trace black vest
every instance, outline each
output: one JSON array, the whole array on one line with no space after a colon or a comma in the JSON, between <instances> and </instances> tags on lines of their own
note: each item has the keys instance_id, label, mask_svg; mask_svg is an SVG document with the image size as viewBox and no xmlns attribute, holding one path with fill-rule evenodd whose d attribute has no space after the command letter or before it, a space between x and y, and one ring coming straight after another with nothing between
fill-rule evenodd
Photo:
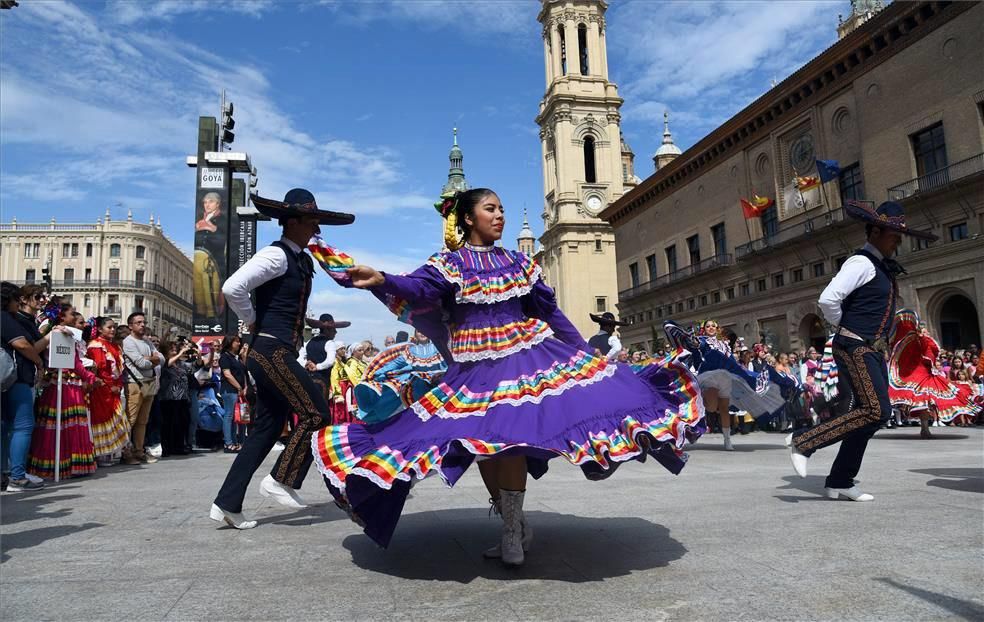
<instances>
[{"instance_id":1,"label":"black vest","mask_svg":"<svg viewBox=\"0 0 984 622\"><path fill-rule=\"evenodd\" d=\"M303 340L303 324L313 278L313 261L303 250L298 254L280 240L272 244L282 249L285 253L287 261L287 270L283 275L260 285L254 292L254 301L256 308L256 332L270 335L298 350Z\"/></svg>"},{"instance_id":2,"label":"black vest","mask_svg":"<svg viewBox=\"0 0 984 622\"><path fill-rule=\"evenodd\" d=\"M840 325L868 341L873 341L888 335L896 309L897 289L895 280L882 261L869 252L862 249L854 253L869 259L874 265L876 274L873 279L847 296L842 305L842 316Z\"/></svg>"},{"instance_id":3,"label":"black vest","mask_svg":"<svg viewBox=\"0 0 984 622\"><path fill-rule=\"evenodd\" d=\"M319 364L323 362L327 359L326 344L329 340L326 336L319 335L311 339L306 346L306 356L307 360L316 364Z\"/></svg>"},{"instance_id":4,"label":"black vest","mask_svg":"<svg viewBox=\"0 0 984 622\"><path fill-rule=\"evenodd\" d=\"M602 355L607 356L611 349L609 342L611 336L607 333L600 333L595 335L588 340L588 343L592 350L596 349L600 351Z\"/></svg>"}]
</instances>

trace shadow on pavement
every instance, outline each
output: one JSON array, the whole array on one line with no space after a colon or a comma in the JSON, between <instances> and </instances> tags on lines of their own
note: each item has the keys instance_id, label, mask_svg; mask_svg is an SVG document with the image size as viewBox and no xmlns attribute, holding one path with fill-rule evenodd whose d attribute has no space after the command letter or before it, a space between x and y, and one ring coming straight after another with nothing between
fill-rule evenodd
<instances>
[{"instance_id":1,"label":"shadow on pavement","mask_svg":"<svg viewBox=\"0 0 984 622\"><path fill-rule=\"evenodd\" d=\"M898 432L892 433L887 433L883 431L878 432L873 438L879 440L916 440L926 442L932 442L938 440L961 440L969 438L967 434L939 433L935 428L931 430L932 438L928 439L922 439L918 429L911 433L902 433Z\"/></svg>"},{"instance_id":2,"label":"shadow on pavement","mask_svg":"<svg viewBox=\"0 0 984 622\"><path fill-rule=\"evenodd\" d=\"M31 548L52 539L71 535L83 531L104 526L102 523L89 522L81 525L65 525L45 527L19 532L4 534L0 551L0 562L7 562L10 558L9 552L13 550Z\"/></svg>"},{"instance_id":3,"label":"shadow on pavement","mask_svg":"<svg viewBox=\"0 0 984 622\"><path fill-rule=\"evenodd\" d=\"M734 453L758 451L759 450L770 450L787 449L783 446L774 444L758 444L752 443L746 444L742 443L740 439L733 439ZM718 443L708 442L709 439L702 438L699 442L686 448L686 452L699 451L724 451L723 443L719 441Z\"/></svg>"},{"instance_id":4,"label":"shadow on pavement","mask_svg":"<svg viewBox=\"0 0 984 622\"><path fill-rule=\"evenodd\" d=\"M62 518L72 513L71 509L63 508L50 512L41 511L45 506L54 503L82 498L82 494L68 494L45 496L44 492L52 492L47 488L39 492L8 493L4 495L4 499L0 507L0 524L7 526L24 521L54 519Z\"/></svg>"},{"instance_id":5,"label":"shadow on pavement","mask_svg":"<svg viewBox=\"0 0 984 622\"><path fill-rule=\"evenodd\" d=\"M922 469L910 470L910 472L934 476L941 479L934 479L927 481L927 486L932 486L950 490L969 492L984 493L984 469L980 468L932 468L930 469Z\"/></svg>"},{"instance_id":6,"label":"shadow on pavement","mask_svg":"<svg viewBox=\"0 0 984 622\"><path fill-rule=\"evenodd\" d=\"M319 504L310 505L306 508L283 516L275 520L268 520L260 519L260 524L266 524L279 525L291 527L304 526L342 520L349 520L347 515L332 503L317 503ZM278 505L278 509L282 509Z\"/></svg>"},{"instance_id":7,"label":"shadow on pavement","mask_svg":"<svg viewBox=\"0 0 984 622\"><path fill-rule=\"evenodd\" d=\"M538 511L526 511L528 521L535 531L534 541L522 568L508 569L498 560L483 560L482 551L498 542L501 526L499 518L490 520L485 511L456 509L417 513L403 516L390 547L382 550L365 535L348 536L342 545L351 552L353 563L363 569L399 578L469 583L478 578L511 580L516 578L552 580L574 583L599 581L667 565L688 553L683 544L671 537L668 528L637 517L592 518Z\"/></svg>"},{"instance_id":8,"label":"shadow on pavement","mask_svg":"<svg viewBox=\"0 0 984 622\"><path fill-rule=\"evenodd\" d=\"M921 599L936 605L963 619L977 621L984 619L984 607L973 602L963 600L938 593L904 584L889 578L876 578L876 580L913 595Z\"/></svg>"},{"instance_id":9,"label":"shadow on pavement","mask_svg":"<svg viewBox=\"0 0 984 622\"><path fill-rule=\"evenodd\" d=\"M824 493L825 476L817 475L809 475L805 478L801 478L796 475L789 475L782 478L786 483L782 486L778 486L775 490L798 490L809 494L813 496L774 495L775 498L788 503L797 503L803 501L821 501L826 500Z\"/></svg>"}]
</instances>

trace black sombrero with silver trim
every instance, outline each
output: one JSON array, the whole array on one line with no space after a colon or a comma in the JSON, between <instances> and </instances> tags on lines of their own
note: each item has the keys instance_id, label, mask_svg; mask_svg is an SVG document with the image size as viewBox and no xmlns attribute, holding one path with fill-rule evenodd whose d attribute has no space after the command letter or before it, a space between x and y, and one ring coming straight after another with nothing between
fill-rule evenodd
<instances>
[{"instance_id":1,"label":"black sombrero with silver trim","mask_svg":"<svg viewBox=\"0 0 984 622\"><path fill-rule=\"evenodd\" d=\"M314 195L306 189L296 188L287 192L283 201L279 201L258 196L253 196L251 200L256 207L262 214L278 220L286 218L304 216L317 216L321 225L345 225L353 223L356 217L352 214L318 209Z\"/></svg>"}]
</instances>

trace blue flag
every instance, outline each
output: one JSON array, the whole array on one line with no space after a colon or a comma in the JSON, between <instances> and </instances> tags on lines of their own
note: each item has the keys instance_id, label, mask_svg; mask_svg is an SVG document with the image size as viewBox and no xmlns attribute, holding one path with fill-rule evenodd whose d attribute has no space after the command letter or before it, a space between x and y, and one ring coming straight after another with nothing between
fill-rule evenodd
<instances>
[{"instance_id":1,"label":"blue flag","mask_svg":"<svg viewBox=\"0 0 984 622\"><path fill-rule=\"evenodd\" d=\"M841 170L837 161L833 160L823 160L817 159L816 164L819 177L822 182L827 182L840 176Z\"/></svg>"}]
</instances>

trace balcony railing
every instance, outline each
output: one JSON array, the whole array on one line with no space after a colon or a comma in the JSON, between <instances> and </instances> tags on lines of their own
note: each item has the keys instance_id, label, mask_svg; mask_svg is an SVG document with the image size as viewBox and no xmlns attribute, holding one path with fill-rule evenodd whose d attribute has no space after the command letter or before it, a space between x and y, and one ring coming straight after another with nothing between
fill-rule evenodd
<instances>
[{"instance_id":1,"label":"balcony railing","mask_svg":"<svg viewBox=\"0 0 984 622\"><path fill-rule=\"evenodd\" d=\"M647 282L619 292L619 300L625 300L649 292L720 267L731 265L733 261L731 254L718 254L686 267L665 275L660 276Z\"/></svg>"},{"instance_id":2,"label":"balcony railing","mask_svg":"<svg viewBox=\"0 0 984 622\"><path fill-rule=\"evenodd\" d=\"M974 174L984 172L984 153L981 153L938 170L916 178L888 189L888 199L898 201L914 195L940 189L951 183Z\"/></svg>"},{"instance_id":3,"label":"balcony railing","mask_svg":"<svg viewBox=\"0 0 984 622\"><path fill-rule=\"evenodd\" d=\"M770 251L793 242L800 241L805 237L829 227L833 227L846 220L846 215L843 208L838 208L795 224L780 228L773 234L767 235L737 247L736 252L737 260L740 261L754 254Z\"/></svg>"},{"instance_id":4,"label":"balcony railing","mask_svg":"<svg viewBox=\"0 0 984 622\"><path fill-rule=\"evenodd\" d=\"M122 316L122 308L118 307L105 306L103 312L106 315L111 315Z\"/></svg>"},{"instance_id":5,"label":"balcony railing","mask_svg":"<svg viewBox=\"0 0 984 622\"><path fill-rule=\"evenodd\" d=\"M72 280L53 281L51 288L55 291L70 289L89 291L97 291L107 289L113 291L125 289L133 289L158 293L187 309L191 309L191 302L168 289L164 287L148 281L124 280L113 279L103 280L81 280L76 278Z\"/></svg>"}]
</instances>

